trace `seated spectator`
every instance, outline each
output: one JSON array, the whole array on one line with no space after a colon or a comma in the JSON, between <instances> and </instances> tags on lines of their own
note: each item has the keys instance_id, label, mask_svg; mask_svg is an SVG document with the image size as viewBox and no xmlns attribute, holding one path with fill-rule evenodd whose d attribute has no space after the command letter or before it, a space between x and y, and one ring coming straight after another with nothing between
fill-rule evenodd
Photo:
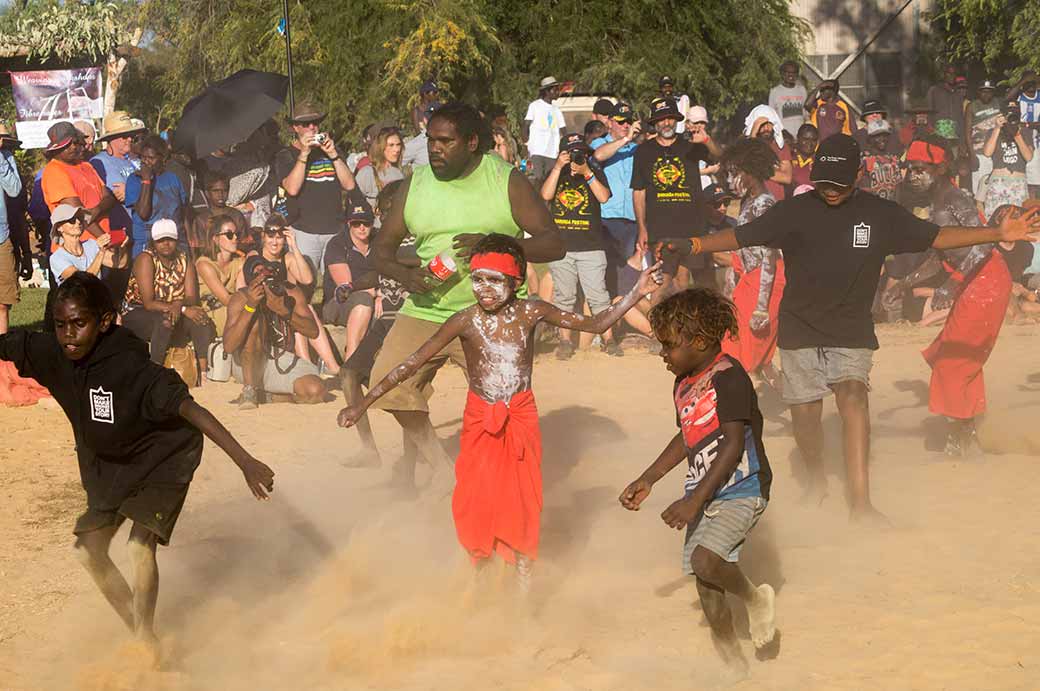
<instances>
[{"instance_id":1,"label":"seated spectator","mask_svg":"<svg viewBox=\"0 0 1040 691\"><path fill-rule=\"evenodd\" d=\"M370 207L375 208L380 190L387 184L393 181L403 179L404 175L400 166L401 162L403 145L399 131L395 128L382 128L374 139L369 149L369 159L371 164L359 169L356 176L356 182L358 187L364 195ZM377 220L376 227L380 226Z\"/></svg>"},{"instance_id":2,"label":"seated spectator","mask_svg":"<svg viewBox=\"0 0 1040 691\"><path fill-rule=\"evenodd\" d=\"M249 227L246 217L239 210L228 205L229 177L223 172L206 171L201 177L202 189L205 207L193 209L193 221L189 228L188 242L195 256L201 256L209 244L210 220L217 215L226 216L233 220L236 226L236 233L239 238L244 237Z\"/></svg>"},{"instance_id":3,"label":"seated spectator","mask_svg":"<svg viewBox=\"0 0 1040 691\"><path fill-rule=\"evenodd\" d=\"M108 249L111 236L103 233L98 239L89 238L82 240L84 232L83 209L62 203L51 213L51 224L53 236L58 248L50 255L49 265L57 286L77 271L86 271L96 276L100 275L102 265L111 266L112 254Z\"/></svg>"},{"instance_id":4,"label":"seated spectator","mask_svg":"<svg viewBox=\"0 0 1040 691\"><path fill-rule=\"evenodd\" d=\"M190 337L202 372L206 372L208 347L214 335L212 322L198 303L198 284L195 268L178 244L178 229L171 219L159 219L150 225L151 239L134 261L132 273L121 310L122 323L150 345L151 360L160 365L164 364L168 349L179 339Z\"/></svg>"},{"instance_id":5,"label":"seated spectator","mask_svg":"<svg viewBox=\"0 0 1040 691\"><path fill-rule=\"evenodd\" d=\"M338 233L326 248L326 270L323 283L323 300L322 317L325 322L346 327L345 343L343 360L349 359L364 337L375 313L377 320L381 315L381 304L377 305L377 291L375 287L364 289L354 289L353 283L375 269L369 259L370 243L374 218L371 211L365 204L355 204L348 211L345 232Z\"/></svg>"},{"instance_id":6,"label":"seated spectator","mask_svg":"<svg viewBox=\"0 0 1040 691\"><path fill-rule=\"evenodd\" d=\"M226 307L235 291L241 276L245 259L238 250L238 228L235 219L229 215L220 214L209 217L208 239L195 263L199 281L199 302L214 324L217 337L222 337L226 324L227 312Z\"/></svg>"},{"instance_id":7,"label":"seated spectator","mask_svg":"<svg viewBox=\"0 0 1040 691\"><path fill-rule=\"evenodd\" d=\"M243 384L242 392L236 402L240 409L256 409L262 393L288 395L294 403L319 403L324 400L325 390L316 366L306 359L295 355L294 346L297 334L309 339L318 338L320 328L302 290L286 280L283 263L269 262L255 255L246 260L243 270L246 285L232 295L227 307L227 323L223 338L224 351L233 356L232 374Z\"/></svg>"},{"instance_id":8,"label":"seated spectator","mask_svg":"<svg viewBox=\"0 0 1040 691\"><path fill-rule=\"evenodd\" d=\"M151 226L159 219L171 220L182 233L177 242L188 248L188 239L184 224L188 197L176 174L165 169L169 151L167 143L158 135L147 135L140 144L140 170L127 178L124 203L133 209L133 255L135 259L144 251L151 239Z\"/></svg>"}]
</instances>

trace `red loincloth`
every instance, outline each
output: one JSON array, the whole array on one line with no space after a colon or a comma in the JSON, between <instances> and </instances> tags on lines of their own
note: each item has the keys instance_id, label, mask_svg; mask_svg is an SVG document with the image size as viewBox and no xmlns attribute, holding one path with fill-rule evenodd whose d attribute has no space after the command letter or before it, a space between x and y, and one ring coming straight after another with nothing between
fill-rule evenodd
<instances>
[{"instance_id":1,"label":"red loincloth","mask_svg":"<svg viewBox=\"0 0 1040 691\"><path fill-rule=\"evenodd\" d=\"M34 380L20 377L14 365L9 362L0 362L0 405L9 406L24 406L35 405L39 400L50 396L49 391Z\"/></svg>"},{"instance_id":2,"label":"red loincloth","mask_svg":"<svg viewBox=\"0 0 1040 691\"><path fill-rule=\"evenodd\" d=\"M1012 280L1005 261L998 251L994 250L954 302L944 327L931 345L921 353L932 369L928 409L933 413L961 420L971 419L983 413L986 407L983 367L996 343L1010 299Z\"/></svg>"},{"instance_id":3,"label":"red loincloth","mask_svg":"<svg viewBox=\"0 0 1040 691\"><path fill-rule=\"evenodd\" d=\"M738 253L734 252L734 270L741 273L733 294L739 327L738 341L727 335L722 345L723 352L737 359L748 373L753 373L772 361L777 345L779 307L786 282L783 259L778 261L773 285L768 305L769 321L768 331L761 334L754 334L749 325L749 321L757 305L760 285L761 267L755 269L748 273L743 273Z\"/></svg>"},{"instance_id":4,"label":"red loincloth","mask_svg":"<svg viewBox=\"0 0 1040 691\"><path fill-rule=\"evenodd\" d=\"M515 563L515 551L532 559L537 557L542 500L541 441L538 413L533 394L530 390L515 394L508 405L502 402L490 404L470 390L464 414L460 443L461 447L455 466L456 482L452 504L458 539L474 560L489 558L496 550L508 563Z\"/></svg>"}]
</instances>

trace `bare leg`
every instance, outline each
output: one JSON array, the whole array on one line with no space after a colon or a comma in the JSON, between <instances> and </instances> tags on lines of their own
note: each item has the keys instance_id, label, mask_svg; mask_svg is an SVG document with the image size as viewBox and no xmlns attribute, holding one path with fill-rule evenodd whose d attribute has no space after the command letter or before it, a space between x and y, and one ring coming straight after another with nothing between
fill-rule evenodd
<instances>
[{"instance_id":1,"label":"bare leg","mask_svg":"<svg viewBox=\"0 0 1040 691\"><path fill-rule=\"evenodd\" d=\"M517 552L515 565L517 581L519 588L525 595L530 592L532 571L534 562L527 556Z\"/></svg>"},{"instance_id":2,"label":"bare leg","mask_svg":"<svg viewBox=\"0 0 1040 691\"><path fill-rule=\"evenodd\" d=\"M9 328L9 315L11 306L6 304L0 304L0 335L8 333Z\"/></svg>"},{"instance_id":3,"label":"bare leg","mask_svg":"<svg viewBox=\"0 0 1040 691\"><path fill-rule=\"evenodd\" d=\"M347 467L379 467L381 463L381 457L375 442L369 418L366 412L357 422L356 427L361 441L362 447L358 453L342 464ZM362 401L363 396L359 373L345 367L340 369L340 377L346 405L358 405ZM349 347L349 325L348 327L348 349Z\"/></svg>"},{"instance_id":4,"label":"bare leg","mask_svg":"<svg viewBox=\"0 0 1040 691\"><path fill-rule=\"evenodd\" d=\"M392 411L392 413L418 450L431 466L434 472L433 485L439 489L450 489L454 484L454 476L452 460L445 451L430 421L428 413L420 411Z\"/></svg>"},{"instance_id":5,"label":"bare leg","mask_svg":"<svg viewBox=\"0 0 1040 691\"><path fill-rule=\"evenodd\" d=\"M848 484L847 493L852 519L858 519L880 516L870 502L869 472L868 459L869 455L870 427L868 391L866 385L857 381L847 381L836 384L834 388L838 410L843 422L843 442Z\"/></svg>"},{"instance_id":6,"label":"bare leg","mask_svg":"<svg viewBox=\"0 0 1040 691\"><path fill-rule=\"evenodd\" d=\"M345 363L356 350L367 332L372 316L374 312L373 308L366 305L356 305L350 312L347 319L345 337L345 343L343 357Z\"/></svg>"},{"instance_id":7,"label":"bare leg","mask_svg":"<svg viewBox=\"0 0 1040 691\"><path fill-rule=\"evenodd\" d=\"M724 662L740 677L747 677L749 665L742 651L733 626L732 615L727 603L724 590L697 577L696 583L701 605L710 626L714 645Z\"/></svg>"},{"instance_id":8,"label":"bare leg","mask_svg":"<svg viewBox=\"0 0 1040 691\"><path fill-rule=\"evenodd\" d=\"M319 333L317 337L308 341L325 364L326 368L325 372L331 376L336 376L339 372L340 366L333 351L332 345L327 333L321 320L312 306L307 306L319 327Z\"/></svg>"},{"instance_id":9,"label":"bare leg","mask_svg":"<svg viewBox=\"0 0 1040 691\"><path fill-rule=\"evenodd\" d=\"M264 358L262 352L262 343L260 337L260 329L254 324L251 328L241 349L237 354L242 371L243 389L238 401L239 409L254 409L258 407L258 397L257 392L262 386L262 374L261 369L264 365Z\"/></svg>"},{"instance_id":10,"label":"bare leg","mask_svg":"<svg viewBox=\"0 0 1040 691\"><path fill-rule=\"evenodd\" d=\"M108 602L130 630L134 632L133 597L130 588L125 579L113 563L109 555L109 546L119 526L112 526L78 535L74 546L78 560L83 564Z\"/></svg>"},{"instance_id":11,"label":"bare leg","mask_svg":"<svg viewBox=\"0 0 1040 691\"><path fill-rule=\"evenodd\" d=\"M157 650L158 640L154 630L154 620L158 594L159 577L156 558L157 536L146 528L136 523L132 526L128 546L128 550L133 570L133 605L134 633L143 642Z\"/></svg>"},{"instance_id":12,"label":"bare leg","mask_svg":"<svg viewBox=\"0 0 1040 691\"><path fill-rule=\"evenodd\" d=\"M771 643L776 634L775 621L775 592L769 584L763 584L757 587L746 577L736 563L726 561L706 548L697 546L691 558L691 566L698 578L698 586L703 581L713 588L732 593L740 598L744 603L748 612L751 638L757 650ZM731 619L729 625L732 630Z\"/></svg>"},{"instance_id":13,"label":"bare leg","mask_svg":"<svg viewBox=\"0 0 1040 691\"><path fill-rule=\"evenodd\" d=\"M822 400L790 406L795 440L806 467L808 478L808 485L804 499L815 504L821 503L827 495L827 481L823 465L823 453Z\"/></svg>"},{"instance_id":14,"label":"bare leg","mask_svg":"<svg viewBox=\"0 0 1040 691\"><path fill-rule=\"evenodd\" d=\"M321 379L316 375L305 375L300 377L293 382L293 402L297 404L316 404L324 402L326 393L325 387Z\"/></svg>"}]
</instances>

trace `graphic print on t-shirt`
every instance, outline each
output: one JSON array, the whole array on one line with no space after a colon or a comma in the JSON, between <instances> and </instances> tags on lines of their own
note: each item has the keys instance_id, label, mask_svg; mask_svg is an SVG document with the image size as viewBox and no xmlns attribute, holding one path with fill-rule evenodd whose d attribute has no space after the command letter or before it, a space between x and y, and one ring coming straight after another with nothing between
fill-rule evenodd
<instances>
[{"instance_id":1,"label":"graphic print on t-shirt","mask_svg":"<svg viewBox=\"0 0 1040 691\"><path fill-rule=\"evenodd\" d=\"M336 176L334 164L331 159L325 158L320 158L309 162L307 168L306 181L311 182L328 182L336 180Z\"/></svg>"},{"instance_id":2,"label":"graphic print on t-shirt","mask_svg":"<svg viewBox=\"0 0 1040 691\"><path fill-rule=\"evenodd\" d=\"M870 238L871 226L865 223L861 222L854 226L853 231L853 247L860 248L868 248L870 245Z\"/></svg>"},{"instance_id":3,"label":"graphic print on t-shirt","mask_svg":"<svg viewBox=\"0 0 1040 691\"><path fill-rule=\"evenodd\" d=\"M95 422L101 422L114 424L113 403L112 393L107 391L101 386L89 389L91 418Z\"/></svg>"},{"instance_id":4,"label":"graphic print on t-shirt","mask_svg":"<svg viewBox=\"0 0 1040 691\"><path fill-rule=\"evenodd\" d=\"M590 221L590 191L587 184L571 184L570 180L561 180L554 198L553 214L557 227L563 230L589 230L591 226Z\"/></svg>"},{"instance_id":5,"label":"graphic print on t-shirt","mask_svg":"<svg viewBox=\"0 0 1040 691\"><path fill-rule=\"evenodd\" d=\"M652 172L653 181L656 192L656 201L663 203L676 202L690 202L692 198L686 183L686 166L681 157L673 155L662 155L655 160Z\"/></svg>"}]
</instances>

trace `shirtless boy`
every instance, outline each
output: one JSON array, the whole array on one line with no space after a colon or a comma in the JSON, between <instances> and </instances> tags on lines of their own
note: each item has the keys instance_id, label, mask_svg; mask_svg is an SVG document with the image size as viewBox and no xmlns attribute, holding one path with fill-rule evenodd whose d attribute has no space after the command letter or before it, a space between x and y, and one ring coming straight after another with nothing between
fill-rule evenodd
<instances>
[{"instance_id":1,"label":"shirtless boy","mask_svg":"<svg viewBox=\"0 0 1040 691\"><path fill-rule=\"evenodd\" d=\"M596 333L604 333L643 297L657 289L659 263L642 272L636 285L622 301L591 317L560 310L547 302L516 298L526 272L526 261L518 241L500 234L490 234L478 242L471 254L470 271L477 304L456 313L422 346L371 389L359 405L346 407L339 414L339 425L350 428L375 401L414 374L454 339L459 337L466 357L470 388L463 419L460 453L455 465L456 481L452 504L458 538L476 564L496 553L516 567L521 588L528 589L531 565L537 554L542 497L541 442L537 411L531 387L536 325L542 321L561 328Z\"/></svg>"}]
</instances>

